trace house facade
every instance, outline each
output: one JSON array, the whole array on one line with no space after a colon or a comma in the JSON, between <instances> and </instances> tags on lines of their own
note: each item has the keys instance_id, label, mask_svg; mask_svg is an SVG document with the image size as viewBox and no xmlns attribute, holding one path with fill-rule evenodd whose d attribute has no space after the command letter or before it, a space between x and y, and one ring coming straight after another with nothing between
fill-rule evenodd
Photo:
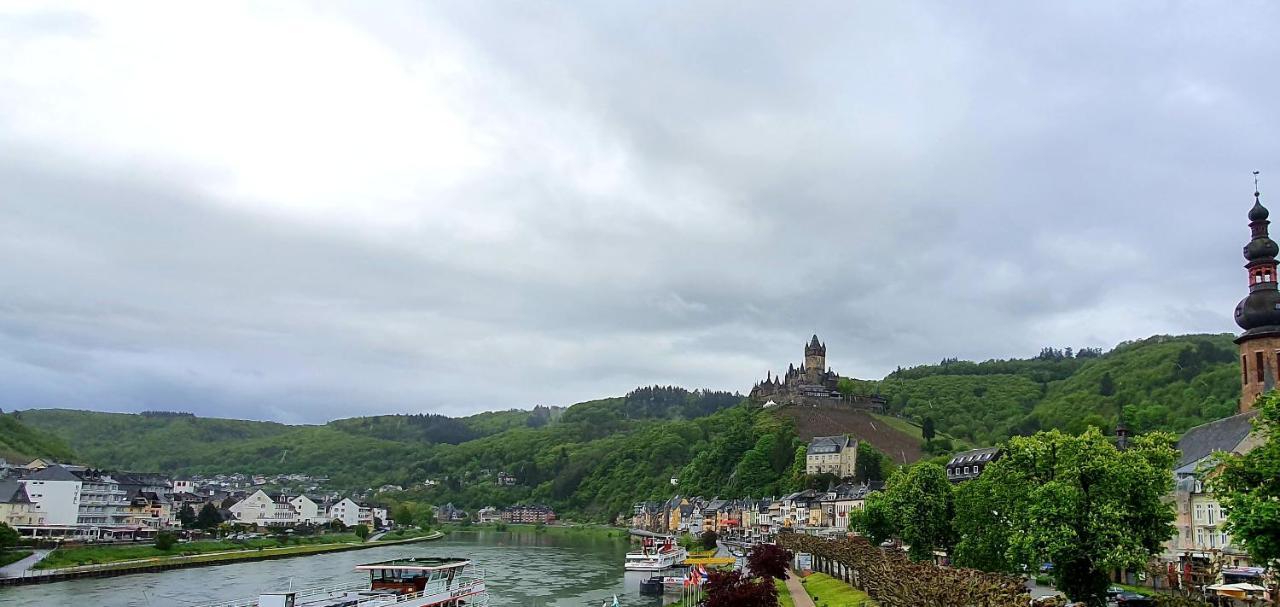
<instances>
[{"instance_id":1,"label":"house facade","mask_svg":"<svg viewBox=\"0 0 1280 607\"><path fill-rule=\"evenodd\" d=\"M846 435L838 436L815 437L809 443L806 456L806 474L812 475L824 473L832 474L841 478L852 478L856 473L857 451L858 442Z\"/></svg>"}]
</instances>

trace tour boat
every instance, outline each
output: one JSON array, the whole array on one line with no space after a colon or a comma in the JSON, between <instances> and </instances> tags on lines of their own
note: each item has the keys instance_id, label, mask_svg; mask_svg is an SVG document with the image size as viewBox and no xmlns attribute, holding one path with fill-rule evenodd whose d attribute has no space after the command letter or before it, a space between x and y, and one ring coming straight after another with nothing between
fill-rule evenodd
<instances>
[{"instance_id":1,"label":"tour boat","mask_svg":"<svg viewBox=\"0 0 1280 607\"><path fill-rule=\"evenodd\" d=\"M687 559L687 551L676 544L674 538L654 538L650 537L644 539L641 552L627 553L625 557L624 569L635 571L660 571L671 568Z\"/></svg>"},{"instance_id":2,"label":"tour boat","mask_svg":"<svg viewBox=\"0 0 1280 607\"><path fill-rule=\"evenodd\" d=\"M369 572L370 581L285 592L264 593L255 598L213 604L205 607L440 607L487 606L488 600L482 570L475 569L469 559L428 557L399 559L356 566L356 570Z\"/></svg>"}]
</instances>

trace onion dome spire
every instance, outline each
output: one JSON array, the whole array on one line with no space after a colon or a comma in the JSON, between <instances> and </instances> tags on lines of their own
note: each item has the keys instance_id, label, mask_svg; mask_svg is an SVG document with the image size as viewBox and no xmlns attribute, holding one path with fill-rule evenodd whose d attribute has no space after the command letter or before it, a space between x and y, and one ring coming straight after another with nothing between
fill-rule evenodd
<instances>
[{"instance_id":1,"label":"onion dome spire","mask_svg":"<svg viewBox=\"0 0 1280 607\"><path fill-rule=\"evenodd\" d=\"M1249 294L1236 306L1235 321L1245 332L1242 338L1263 333L1280 333L1280 292L1277 288L1277 256L1280 252L1280 247L1269 235L1269 211L1262 205L1255 180L1254 204L1248 214L1251 238L1242 251L1247 262L1244 266L1248 272Z\"/></svg>"}]
</instances>

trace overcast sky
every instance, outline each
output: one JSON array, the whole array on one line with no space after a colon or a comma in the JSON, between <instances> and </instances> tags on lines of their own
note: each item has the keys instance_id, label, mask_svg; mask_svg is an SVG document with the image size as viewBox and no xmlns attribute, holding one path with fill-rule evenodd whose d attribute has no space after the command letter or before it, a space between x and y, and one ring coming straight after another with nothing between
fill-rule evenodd
<instances>
[{"instance_id":1,"label":"overcast sky","mask_svg":"<svg viewBox=\"0 0 1280 607\"><path fill-rule=\"evenodd\" d=\"M312 422L373 413L475 411L583 401L654 383L746 391L757 378L801 359L803 345L815 331L828 343L828 362L843 375L877 379L900 365L1033 355L1043 346L1103 347L1160 333L1232 332L1231 309L1246 290L1241 254L1255 168L1262 171L1263 200L1280 205L1279 9L1274 3L1012 2L1003 3L465 2L236 3L14 2L0 3L0 407L187 410L199 415Z\"/></svg>"}]
</instances>

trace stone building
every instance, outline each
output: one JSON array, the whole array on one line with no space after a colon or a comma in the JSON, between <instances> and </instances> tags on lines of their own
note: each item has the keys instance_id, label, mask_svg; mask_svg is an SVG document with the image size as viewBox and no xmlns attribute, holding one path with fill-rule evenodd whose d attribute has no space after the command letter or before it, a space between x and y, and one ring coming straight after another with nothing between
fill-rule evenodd
<instances>
[{"instance_id":1,"label":"stone building","mask_svg":"<svg viewBox=\"0 0 1280 607\"><path fill-rule=\"evenodd\" d=\"M833 474L842 478L854 477L856 473L858 442L846 435L839 436L814 437L808 445L806 455L806 474L811 475L823 473Z\"/></svg>"},{"instance_id":2,"label":"stone building","mask_svg":"<svg viewBox=\"0 0 1280 607\"><path fill-rule=\"evenodd\" d=\"M843 396L838 389L840 376L826 365L826 347L815 334L805 347L803 361L798 369L791 363L784 375L775 375L768 372L765 380L755 383L749 395L753 401L765 405L776 405L799 404L810 405L833 404L844 402L875 409L884 409L884 400L878 396Z\"/></svg>"}]
</instances>

